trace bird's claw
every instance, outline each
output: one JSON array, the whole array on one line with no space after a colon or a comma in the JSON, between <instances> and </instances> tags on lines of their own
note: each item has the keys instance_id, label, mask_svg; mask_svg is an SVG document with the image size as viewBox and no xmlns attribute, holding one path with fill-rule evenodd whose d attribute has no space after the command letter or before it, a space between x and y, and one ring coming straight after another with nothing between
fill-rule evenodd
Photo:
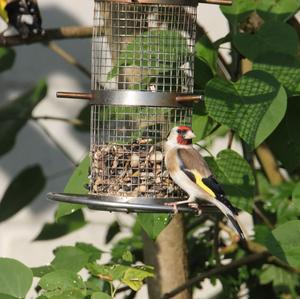
<instances>
[{"instance_id":1,"label":"bird's claw","mask_svg":"<svg viewBox=\"0 0 300 299\"><path fill-rule=\"evenodd\" d=\"M202 213L202 211L199 207L198 203L192 202L193 203L188 203L188 206L196 210L197 214L197 216L200 216Z\"/></svg>"},{"instance_id":2,"label":"bird's claw","mask_svg":"<svg viewBox=\"0 0 300 299\"><path fill-rule=\"evenodd\" d=\"M168 203L164 203L164 205L173 207L173 211L175 215L179 213L178 212L177 202L166 202Z\"/></svg>"}]
</instances>

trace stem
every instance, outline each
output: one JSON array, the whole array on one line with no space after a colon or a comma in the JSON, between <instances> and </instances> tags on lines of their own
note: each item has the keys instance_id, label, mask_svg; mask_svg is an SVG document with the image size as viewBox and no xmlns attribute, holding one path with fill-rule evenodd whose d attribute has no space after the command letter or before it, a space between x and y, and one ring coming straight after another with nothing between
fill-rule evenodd
<instances>
[{"instance_id":1,"label":"stem","mask_svg":"<svg viewBox=\"0 0 300 299\"><path fill-rule=\"evenodd\" d=\"M52 41L53 42L48 42L50 41L42 43L46 46L51 50L58 55L64 60L68 63L74 66L83 73L89 78L91 77L91 74L89 70L84 66L77 61L76 58L69 53L67 52L56 43Z\"/></svg>"},{"instance_id":2,"label":"stem","mask_svg":"<svg viewBox=\"0 0 300 299\"><path fill-rule=\"evenodd\" d=\"M216 265L218 266L222 263L220 262L219 247L219 221L217 218L214 224L214 231L213 248L213 254L216 261Z\"/></svg>"},{"instance_id":3,"label":"stem","mask_svg":"<svg viewBox=\"0 0 300 299\"><path fill-rule=\"evenodd\" d=\"M282 176L279 171L277 163L271 151L267 145L265 144L261 144L256 150L256 154L259 161L268 179L273 186L275 186L281 184L284 180Z\"/></svg>"},{"instance_id":4,"label":"stem","mask_svg":"<svg viewBox=\"0 0 300 299\"><path fill-rule=\"evenodd\" d=\"M36 117L32 116L31 119L35 121L40 120L49 120L62 121L72 125L79 126L84 124L84 122L78 119L70 119L61 117L47 116L38 116Z\"/></svg>"},{"instance_id":5,"label":"stem","mask_svg":"<svg viewBox=\"0 0 300 299\"><path fill-rule=\"evenodd\" d=\"M43 35L36 36L25 39L21 38L19 35L6 37L0 35L0 47L10 47L23 45L27 45L35 43L43 43L48 42L52 40L69 39L88 38L92 37L92 33L93 31L92 27L72 26L64 27L49 29L45 30L45 34Z\"/></svg>"},{"instance_id":6,"label":"stem","mask_svg":"<svg viewBox=\"0 0 300 299\"><path fill-rule=\"evenodd\" d=\"M261 219L266 225L269 229L273 230L274 228L273 224L269 221L269 220L263 213L255 203L253 206L253 209L255 212Z\"/></svg>"},{"instance_id":7,"label":"stem","mask_svg":"<svg viewBox=\"0 0 300 299\"><path fill-rule=\"evenodd\" d=\"M63 147L56 141L48 131L39 121L35 121L46 135L64 155L74 166L77 166L77 161L75 161Z\"/></svg>"},{"instance_id":8,"label":"stem","mask_svg":"<svg viewBox=\"0 0 300 299\"><path fill-rule=\"evenodd\" d=\"M235 131L231 130L229 132L228 140L227 149L231 149L234 137L234 132Z\"/></svg>"}]
</instances>

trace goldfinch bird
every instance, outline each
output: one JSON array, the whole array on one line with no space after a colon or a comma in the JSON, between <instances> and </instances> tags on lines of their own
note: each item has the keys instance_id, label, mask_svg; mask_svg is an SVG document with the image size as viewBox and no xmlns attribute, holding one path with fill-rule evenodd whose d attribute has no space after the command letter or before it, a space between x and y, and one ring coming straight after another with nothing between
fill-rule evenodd
<instances>
[{"instance_id":1,"label":"goldfinch bird","mask_svg":"<svg viewBox=\"0 0 300 299\"><path fill-rule=\"evenodd\" d=\"M197 150L192 146L192 139L196 137L191 128L187 126L177 126L172 129L169 134L165 146L165 161L166 167L173 181L190 196L187 200L170 203L166 205L173 205L176 210L178 205L186 203L193 207L197 203L197 199L203 199L215 205L230 221L239 235L241 241L245 241L246 239L237 219L238 211L230 202L226 197L222 188L212 174L206 162Z\"/></svg>"}]
</instances>

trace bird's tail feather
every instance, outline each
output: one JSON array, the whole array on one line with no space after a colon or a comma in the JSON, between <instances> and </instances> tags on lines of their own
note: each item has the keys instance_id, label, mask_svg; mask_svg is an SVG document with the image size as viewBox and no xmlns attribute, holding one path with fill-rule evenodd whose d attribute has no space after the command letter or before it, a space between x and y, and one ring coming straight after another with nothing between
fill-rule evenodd
<instances>
[{"instance_id":1,"label":"bird's tail feather","mask_svg":"<svg viewBox=\"0 0 300 299\"><path fill-rule=\"evenodd\" d=\"M246 242L247 240L239 222L237 219L235 214L233 210L232 212L231 209L215 198L213 202L221 211L229 220L232 224L238 234L239 234L241 243L242 242Z\"/></svg>"}]
</instances>

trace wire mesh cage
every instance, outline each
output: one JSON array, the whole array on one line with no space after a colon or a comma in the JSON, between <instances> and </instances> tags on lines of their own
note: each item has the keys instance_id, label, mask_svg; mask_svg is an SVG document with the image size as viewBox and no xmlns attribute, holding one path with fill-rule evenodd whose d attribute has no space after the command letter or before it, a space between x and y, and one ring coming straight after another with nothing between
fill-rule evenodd
<instances>
[{"instance_id":1,"label":"wire mesh cage","mask_svg":"<svg viewBox=\"0 0 300 299\"><path fill-rule=\"evenodd\" d=\"M92 90L108 89L115 90L129 90L175 92L193 92L193 83L194 50L196 26L196 6L182 5L174 5L177 1L167 1L172 4L149 4L124 1L95 1L92 55Z\"/></svg>"},{"instance_id":2,"label":"wire mesh cage","mask_svg":"<svg viewBox=\"0 0 300 299\"><path fill-rule=\"evenodd\" d=\"M183 192L176 186L170 178L164 164L164 152L163 143L170 129L177 124L191 125L192 108L175 108L132 106L92 105L92 119L91 123L92 127L91 138L91 193L98 195L107 195L131 197L174 198L181 198L185 196Z\"/></svg>"},{"instance_id":3,"label":"wire mesh cage","mask_svg":"<svg viewBox=\"0 0 300 299\"><path fill-rule=\"evenodd\" d=\"M194 51L196 24L196 3L170 0L160 1L135 1L95 0L92 54L92 90L94 98L91 102L91 170L90 193L99 196L159 198L180 199L186 195L172 182L164 165L164 155L163 142L171 128L176 125L191 125L192 117L192 108L179 105L175 99L178 94L193 93L193 82Z\"/></svg>"}]
</instances>

